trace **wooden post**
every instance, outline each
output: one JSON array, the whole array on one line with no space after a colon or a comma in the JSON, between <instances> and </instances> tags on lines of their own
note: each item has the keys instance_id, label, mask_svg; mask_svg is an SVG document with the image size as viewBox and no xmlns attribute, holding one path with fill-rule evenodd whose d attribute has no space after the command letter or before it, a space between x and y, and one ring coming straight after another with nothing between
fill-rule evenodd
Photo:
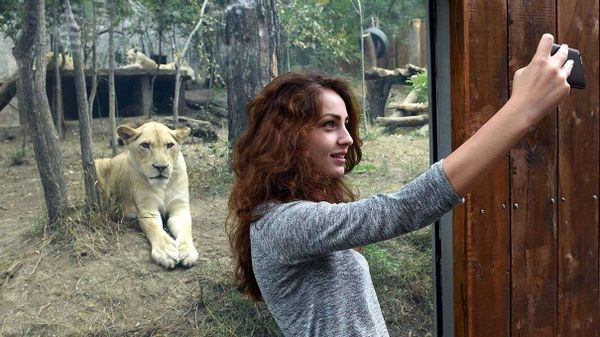
<instances>
[{"instance_id":1,"label":"wooden post","mask_svg":"<svg viewBox=\"0 0 600 337\"><path fill-rule=\"evenodd\" d=\"M152 75L143 75L138 77L139 85L139 92L141 100L143 113L144 116L149 116L152 108L152 90L150 80Z\"/></svg>"},{"instance_id":2,"label":"wooden post","mask_svg":"<svg viewBox=\"0 0 600 337\"><path fill-rule=\"evenodd\" d=\"M399 35L396 36L394 44L396 45L396 61L395 59L396 68L400 67L404 67L408 62L408 52L407 35L405 30L401 30Z\"/></svg>"},{"instance_id":3,"label":"wooden post","mask_svg":"<svg viewBox=\"0 0 600 337\"><path fill-rule=\"evenodd\" d=\"M422 20L417 18L410 21L409 46L408 62L422 67L426 67L426 49L425 26L425 22Z\"/></svg>"},{"instance_id":4,"label":"wooden post","mask_svg":"<svg viewBox=\"0 0 600 337\"><path fill-rule=\"evenodd\" d=\"M558 260L557 305L558 309L557 336L600 336L599 257L599 208L600 172L599 71L600 63L599 47L600 43L598 25L600 13L598 0L558 0L556 4L556 35L558 43L566 43L582 52L587 85L585 90L571 89L569 96L559 107L557 126L558 169L557 212Z\"/></svg>"},{"instance_id":5,"label":"wooden post","mask_svg":"<svg viewBox=\"0 0 600 337\"><path fill-rule=\"evenodd\" d=\"M510 217L512 206L509 197L509 160L505 156L486 177L466 198L466 203L458 207L453 211L454 287L454 336L509 336L510 326L510 269ZM450 1L451 42L450 49L451 62L452 147L456 149L472 135L499 110L508 98L507 31L507 20L506 1L484 2L473 0Z\"/></svg>"},{"instance_id":6,"label":"wooden post","mask_svg":"<svg viewBox=\"0 0 600 337\"><path fill-rule=\"evenodd\" d=\"M391 86L386 79L367 80L367 97L369 104L369 114L368 114L370 122L374 122L377 117L384 117L385 106ZM377 66L377 61L376 52L370 33L363 35L365 59L365 71L367 72Z\"/></svg>"},{"instance_id":7,"label":"wooden post","mask_svg":"<svg viewBox=\"0 0 600 337\"><path fill-rule=\"evenodd\" d=\"M539 287L539 280L557 280L557 267L556 213L555 204L549 202L557 192L557 142L557 119L554 113L549 115L511 151L511 199L520 205L511 212L511 233L512 297L510 309L514 318L510 328L512 336L543 336L556 331L557 321L552 317L557 317L557 282L548 282L545 286ZM510 1L508 7L513 23L509 30L509 73L513 75L516 70L527 65L535 53L538 40L543 33L548 32L555 34L556 0L539 0L534 4L517 1ZM540 159L532 161L531 157ZM532 20L536 25L529 24Z\"/></svg>"}]
</instances>

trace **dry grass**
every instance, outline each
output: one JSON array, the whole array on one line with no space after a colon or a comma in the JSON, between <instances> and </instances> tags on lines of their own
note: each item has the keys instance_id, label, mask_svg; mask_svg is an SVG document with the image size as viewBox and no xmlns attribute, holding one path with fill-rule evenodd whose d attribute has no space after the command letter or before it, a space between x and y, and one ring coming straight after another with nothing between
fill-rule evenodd
<instances>
[{"instance_id":1,"label":"dry grass","mask_svg":"<svg viewBox=\"0 0 600 337\"><path fill-rule=\"evenodd\" d=\"M121 244L120 239L121 234L126 230L132 230L135 225L134 221L121 216L122 213L119 206L114 203L109 202L105 205L90 207L83 205L72 206L63 212L62 218L59 223L45 226L41 229L42 235L42 247L52 247L59 250L67 247L71 250L74 257L78 260L90 257L100 257Z\"/></svg>"}]
</instances>

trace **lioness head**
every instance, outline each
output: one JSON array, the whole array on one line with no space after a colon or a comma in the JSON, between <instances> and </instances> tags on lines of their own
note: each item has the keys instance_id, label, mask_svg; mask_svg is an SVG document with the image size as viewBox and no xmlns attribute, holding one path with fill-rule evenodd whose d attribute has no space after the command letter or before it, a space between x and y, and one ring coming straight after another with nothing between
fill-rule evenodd
<instances>
[{"instance_id":1,"label":"lioness head","mask_svg":"<svg viewBox=\"0 0 600 337\"><path fill-rule=\"evenodd\" d=\"M127 59L130 63L134 63L136 61L137 57L138 51L136 48L132 48L127 51Z\"/></svg>"},{"instance_id":2,"label":"lioness head","mask_svg":"<svg viewBox=\"0 0 600 337\"><path fill-rule=\"evenodd\" d=\"M128 125L122 125L117 128L117 132L119 136L127 146L129 151L129 161L137 171L146 177L151 184L160 185L166 184L171 176L180 156L180 146L183 141L191 132L190 128L185 127L172 130L160 123L154 122L149 122L137 128L134 128Z\"/></svg>"}]
</instances>

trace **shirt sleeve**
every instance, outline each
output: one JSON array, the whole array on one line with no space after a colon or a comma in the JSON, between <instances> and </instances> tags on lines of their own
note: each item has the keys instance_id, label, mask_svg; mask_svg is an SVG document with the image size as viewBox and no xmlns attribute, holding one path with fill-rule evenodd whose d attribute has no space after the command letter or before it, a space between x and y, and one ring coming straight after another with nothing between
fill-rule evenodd
<instances>
[{"instance_id":1,"label":"shirt sleeve","mask_svg":"<svg viewBox=\"0 0 600 337\"><path fill-rule=\"evenodd\" d=\"M465 201L452 188L443 169L441 160L396 193L386 194L376 194L364 199L353 202L334 204L326 202L318 202L300 201L274 205L263 217L253 224L253 244L260 242L261 248L289 262L340 250L361 246L396 237L400 235L423 227L435 221L458 204Z\"/></svg>"}]
</instances>

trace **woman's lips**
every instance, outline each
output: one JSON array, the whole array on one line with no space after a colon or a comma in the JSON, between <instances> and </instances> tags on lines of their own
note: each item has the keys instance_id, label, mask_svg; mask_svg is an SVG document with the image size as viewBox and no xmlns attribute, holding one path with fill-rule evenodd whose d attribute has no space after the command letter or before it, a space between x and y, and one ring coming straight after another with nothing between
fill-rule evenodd
<instances>
[{"instance_id":1,"label":"woman's lips","mask_svg":"<svg viewBox=\"0 0 600 337\"><path fill-rule=\"evenodd\" d=\"M341 164L345 164L345 154L343 153L341 154L332 154L331 156L336 163Z\"/></svg>"}]
</instances>

